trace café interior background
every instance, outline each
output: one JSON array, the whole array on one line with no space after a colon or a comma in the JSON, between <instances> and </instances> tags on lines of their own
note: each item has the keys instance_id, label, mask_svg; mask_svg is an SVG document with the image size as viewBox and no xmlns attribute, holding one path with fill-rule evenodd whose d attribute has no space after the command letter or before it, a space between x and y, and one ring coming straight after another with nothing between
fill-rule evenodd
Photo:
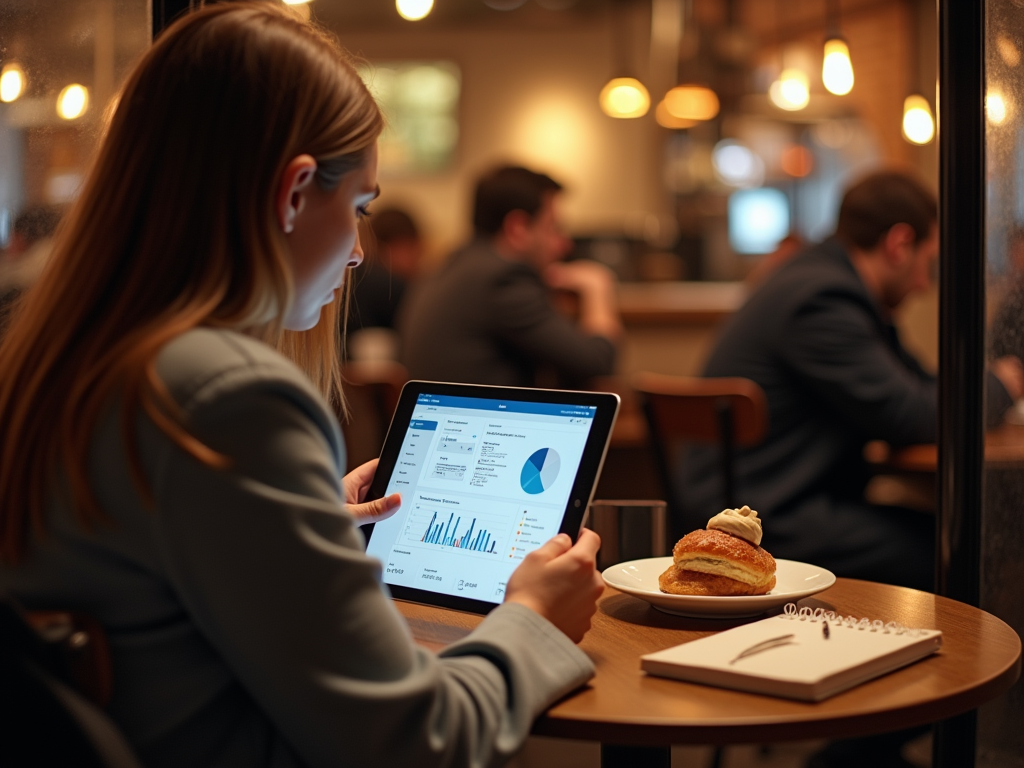
<instances>
[{"instance_id":1,"label":"caf\u00e9 interior background","mask_svg":"<svg viewBox=\"0 0 1024 768\"><path fill-rule=\"evenodd\" d=\"M677 295L727 314L743 300L743 276L788 233L813 241L830 233L842 186L860 172L885 164L910 167L937 189L936 5L928 0L437 0L419 21L402 18L393 0L316 0L294 7L329 26L359 59L361 70L385 106L391 126L382 146L382 197L377 206L406 206L424 227L430 268L469 235L470 192L476 175L499 162L522 163L550 173L567 186L563 214L580 256L595 258L614 269L623 282L623 296L642 304ZM150 9L147 0L0 0L0 248L8 243L15 214L29 205L72 201L122 79L150 42ZM987 134L989 167L987 255L991 307L1011 266L1007 260L1008 234L1024 220L1024 139L1020 117L1024 0L989 0ZM723 313L712 311L706 318L653 323L629 320L620 368L698 374ZM907 346L932 368L937 367L937 290L901 307L899 322ZM1019 685L1011 695L982 711L982 747L1005 756L1024 752L1018 727L1022 696ZM997 587L1006 574L991 563L1019 570L1021 560L997 549L997 537L987 536L984 606L1020 628L1019 601ZM984 513L989 532L1024 499L1024 484L1017 473L989 474ZM827 91L821 75L827 37L845 41L853 71L853 88L841 95ZM602 105L600 95L614 77L639 79L649 99L623 89ZM427 0L400 0L408 16L421 12Z\"/></svg>"}]
</instances>

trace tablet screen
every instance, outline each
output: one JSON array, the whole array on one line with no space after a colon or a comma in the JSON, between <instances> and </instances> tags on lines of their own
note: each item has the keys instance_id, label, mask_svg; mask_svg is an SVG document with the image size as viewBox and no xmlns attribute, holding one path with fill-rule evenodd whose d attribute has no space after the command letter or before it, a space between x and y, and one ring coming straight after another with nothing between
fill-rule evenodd
<instances>
[{"instance_id":1,"label":"tablet screen","mask_svg":"<svg viewBox=\"0 0 1024 768\"><path fill-rule=\"evenodd\" d=\"M502 602L508 578L524 557L560 531L599 406L419 393L407 423L385 494L400 492L403 502L397 513L373 527L366 551L384 563L384 580L388 584L495 604ZM389 443L401 434L401 424L392 424Z\"/></svg>"}]
</instances>

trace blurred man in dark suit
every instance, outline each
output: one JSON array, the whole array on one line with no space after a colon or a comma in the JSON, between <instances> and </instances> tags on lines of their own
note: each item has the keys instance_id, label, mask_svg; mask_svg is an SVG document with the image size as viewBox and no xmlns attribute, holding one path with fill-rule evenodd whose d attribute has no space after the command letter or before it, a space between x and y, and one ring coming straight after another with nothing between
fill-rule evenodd
<instances>
[{"instance_id":1,"label":"blurred man in dark suit","mask_svg":"<svg viewBox=\"0 0 1024 768\"><path fill-rule=\"evenodd\" d=\"M934 517L917 511L871 505L864 497L871 471L863 455L866 442L880 439L897 446L937 440L937 382L901 344L891 315L908 295L927 288L939 247L936 198L914 178L893 171L871 175L850 188L842 200L835 236L799 254L774 272L725 328L705 369L706 377L737 376L753 379L766 391L770 429L762 444L736 452L736 496L760 512L764 527L762 545L777 558L809 562L829 569L840 576L880 581L932 591L934 575ZM686 501L682 519L673 521L681 533L700 527L721 508L717 450L693 447L688 454L678 495ZM831 743L810 758L806 768L844 768L848 766L911 766L900 754L902 745L925 729L919 729ZM1024 390L1024 370L1016 356L993 361L987 384L987 407L994 422Z\"/></svg>"},{"instance_id":2,"label":"blurred man in dark suit","mask_svg":"<svg viewBox=\"0 0 1024 768\"><path fill-rule=\"evenodd\" d=\"M937 382L901 344L891 315L909 294L926 289L938 250L937 204L933 195L916 180L899 172L882 172L863 179L845 193L834 237L804 251L774 272L724 329L703 374L710 377L737 376L753 379L765 390L769 408L769 432L763 443L736 453L736 497L759 511L764 521L764 546L776 557L812 562L842 575L931 590L934 570L934 519L920 512L870 505L863 496L871 471L863 455L865 442L884 439L894 447L937 440ZM693 447L687 457L680 490L686 509L677 529L684 532L700 526L721 508L717 450ZM995 361L987 382L988 408L996 421L1024 388L1024 374L1016 357Z\"/></svg>"}]
</instances>

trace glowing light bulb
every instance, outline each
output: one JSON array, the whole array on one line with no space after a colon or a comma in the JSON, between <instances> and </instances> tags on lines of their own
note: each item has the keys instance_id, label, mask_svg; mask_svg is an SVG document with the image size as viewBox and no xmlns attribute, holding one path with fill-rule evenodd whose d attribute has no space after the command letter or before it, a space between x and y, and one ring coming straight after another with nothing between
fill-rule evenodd
<instances>
[{"instance_id":1,"label":"glowing light bulb","mask_svg":"<svg viewBox=\"0 0 1024 768\"><path fill-rule=\"evenodd\" d=\"M63 120L74 120L81 116L88 109L89 97L88 91L84 86L77 84L72 84L65 87L60 93L57 100L57 113Z\"/></svg>"},{"instance_id":2,"label":"glowing light bulb","mask_svg":"<svg viewBox=\"0 0 1024 768\"><path fill-rule=\"evenodd\" d=\"M923 96L917 94L906 97L904 105L903 126L903 133L906 140L912 143L922 145L929 143L934 137L935 127L929 104Z\"/></svg>"},{"instance_id":3,"label":"glowing light bulb","mask_svg":"<svg viewBox=\"0 0 1024 768\"><path fill-rule=\"evenodd\" d=\"M847 44L839 38L832 38L825 43L822 71L822 80L825 87L829 92L838 95L844 95L850 92L854 84L854 74Z\"/></svg>"},{"instance_id":4,"label":"glowing light bulb","mask_svg":"<svg viewBox=\"0 0 1024 768\"><path fill-rule=\"evenodd\" d=\"M400 16L406 20L415 21L425 18L431 11L434 4L434 0L396 0L396 8Z\"/></svg>"},{"instance_id":5,"label":"glowing light bulb","mask_svg":"<svg viewBox=\"0 0 1024 768\"><path fill-rule=\"evenodd\" d=\"M986 115L990 123L994 125L1000 125L1006 120L1007 114L1007 102L1001 94L995 91L990 91L986 94L985 107Z\"/></svg>"},{"instance_id":6,"label":"glowing light bulb","mask_svg":"<svg viewBox=\"0 0 1024 768\"><path fill-rule=\"evenodd\" d=\"M712 119L718 114L720 107L720 102L714 91L706 87L694 85L681 85L670 89L666 94L663 103L668 114L677 119L692 121L704 121Z\"/></svg>"},{"instance_id":7,"label":"glowing light bulb","mask_svg":"<svg viewBox=\"0 0 1024 768\"><path fill-rule=\"evenodd\" d=\"M668 109L664 99L657 105L655 112L655 117L658 124L665 128L676 130L689 128L695 126L699 121L695 120L680 118L673 115Z\"/></svg>"},{"instance_id":8,"label":"glowing light bulb","mask_svg":"<svg viewBox=\"0 0 1024 768\"><path fill-rule=\"evenodd\" d=\"M603 111L612 118L637 118L646 114L650 106L650 98L648 92L641 82L633 78L614 78L605 85L600 94L599 101Z\"/></svg>"},{"instance_id":9,"label":"glowing light bulb","mask_svg":"<svg viewBox=\"0 0 1024 768\"><path fill-rule=\"evenodd\" d=\"M787 111L796 111L805 108L809 101L809 85L807 76L799 69L791 68L783 71L779 79L772 83L769 89L769 96L775 105Z\"/></svg>"},{"instance_id":10,"label":"glowing light bulb","mask_svg":"<svg viewBox=\"0 0 1024 768\"><path fill-rule=\"evenodd\" d=\"M25 76L18 64L12 64L5 65L0 73L0 101L5 102L12 102L21 96L25 89Z\"/></svg>"}]
</instances>

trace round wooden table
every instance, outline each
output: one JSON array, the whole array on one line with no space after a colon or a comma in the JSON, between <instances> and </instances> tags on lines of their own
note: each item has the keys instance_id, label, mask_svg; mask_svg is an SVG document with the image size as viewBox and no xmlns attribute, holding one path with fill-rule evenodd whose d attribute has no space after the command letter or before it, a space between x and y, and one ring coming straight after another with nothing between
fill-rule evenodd
<instances>
[{"instance_id":1,"label":"round wooden table","mask_svg":"<svg viewBox=\"0 0 1024 768\"><path fill-rule=\"evenodd\" d=\"M1021 640L1007 624L982 610L942 597L910 589L841 578L832 588L816 596L842 614L899 621L907 626L943 630L943 650L919 662L818 703L806 703L659 678L641 673L639 655L709 635L752 619L730 621L690 619L661 613L643 601L608 588L602 597L591 629L581 646L595 662L598 672L588 685L552 706L534 725L533 734L602 742L603 764L628 764L642 756L647 765L668 765L670 744L756 743L861 736L939 721L970 710L1008 690L1021 674ZM481 617L408 603L398 603L418 643L437 649L465 635L479 622Z\"/></svg>"}]
</instances>

